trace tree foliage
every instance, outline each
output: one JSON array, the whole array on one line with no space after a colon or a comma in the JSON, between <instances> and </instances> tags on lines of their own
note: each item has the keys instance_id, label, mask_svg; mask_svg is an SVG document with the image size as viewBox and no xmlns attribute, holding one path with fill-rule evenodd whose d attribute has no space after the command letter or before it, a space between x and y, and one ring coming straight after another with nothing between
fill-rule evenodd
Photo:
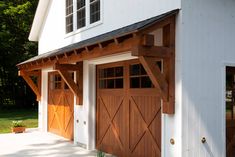
<instances>
[{"instance_id":1,"label":"tree foliage","mask_svg":"<svg viewBox=\"0 0 235 157\"><path fill-rule=\"evenodd\" d=\"M35 11L37 6L38 0L2 0L0 3L0 65L0 105L29 105L33 103L34 97L30 89L26 85L24 81L18 76L16 64L17 64L37 54L37 44L32 42L28 41L28 37L33 19Z\"/></svg>"}]
</instances>

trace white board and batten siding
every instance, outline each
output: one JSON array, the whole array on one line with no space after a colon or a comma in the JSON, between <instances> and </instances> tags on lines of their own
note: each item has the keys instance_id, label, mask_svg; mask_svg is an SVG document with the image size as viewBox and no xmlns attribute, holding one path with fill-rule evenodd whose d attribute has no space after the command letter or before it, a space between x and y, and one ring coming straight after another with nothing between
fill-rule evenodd
<instances>
[{"instance_id":1,"label":"white board and batten siding","mask_svg":"<svg viewBox=\"0 0 235 157\"><path fill-rule=\"evenodd\" d=\"M235 39L235 0L180 0L175 1L171 0L149 0L148 2L140 0L134 1L118 0L120 1L108 0L102 0L102 22L91 28L82 30L80 33L67 35L65 33L65 1L61 1L51 0L46 18L42 27L39 39L39 52L40 54L105 33L122 27L160 14L177 8L181 8L179 15L177 16L176 31L176 107L176 111L174 115L163 115L162 132L162 157L225 157L225 102L224 98L225 92L225 65L235 65L235 51L234 47ZM103 60L98 61L88 61L84 62L84 106L75 106L75 116L86 122L86 125L80 126L75 123L75 142L85 143L89 149L94 148L95 124L94 118L95 110L95 93L89 95L90 90L94 92L95 80L95 65ZM43 70L42 96L42 100L40 109L39 126L45 129L46 121L43 117L47 112L45 107L47 103L47 74L48 70ZM176 145L170 145L170 138L174 138ZM203 145L201 141L202 136L206 138L207 142ZM82 133L80 137L78 132Z\"/></svg>"},{"instance_id":2,"label":"white board and batten siding","mask_svg":"<svg viewBox=\"0 0 235 157\"><path fill-rule=\"evenodd\" d=\"M101 21L82 29L74 33L70 33L66 35L65 30L65 0L50 0L48 7L48 11L45 17L44 23L41 28L41 31L39 37L39 54L40 54L72 44L104 33L138 22L161 14L180 7L180 0L148 0L147 2L142 0L137 0L133 1L129 0L101 0ZM87 0L87 4L89 4L89 0ZM89 22L89 19L86 20Z\"/></svg>"},{"instance_id":3,"label":"white board and batten siding","mask_svg":"<svg viewBox=\"0 0 235 157\"><path fill-rule=\"evenodd\" d=\"M181 74L182 97L182 122L183 126L182 139L182 157L225 157L226 144L225 133L225 65L231 65L235 66L235 50L234 46L235 42L235 0L190 0L192 1L182 0L182 9L178 23L180 23L180 31L178 32L180 40L177 42L177 46L180 51L181 69ZM207 142L204 144L201 143L201 137L206 137Z\"/></svg>"}]
</instances>

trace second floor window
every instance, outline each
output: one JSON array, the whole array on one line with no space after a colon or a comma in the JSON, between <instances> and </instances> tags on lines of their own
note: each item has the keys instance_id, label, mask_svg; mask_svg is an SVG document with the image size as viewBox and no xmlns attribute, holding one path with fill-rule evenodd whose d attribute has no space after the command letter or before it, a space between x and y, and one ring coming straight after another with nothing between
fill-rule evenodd
<instances>
[{"instance_id":1,"label":"second floor window","mask_svg":"<svg viewBox=\"0 0 235 157\"><path fill-rule=\"evenodd\" d=\"M85 27L89 27L89 25L90 25L97 22L101 20L101 0L66 0L66 33L69 33Z\"/></svg>"}]
</instances>

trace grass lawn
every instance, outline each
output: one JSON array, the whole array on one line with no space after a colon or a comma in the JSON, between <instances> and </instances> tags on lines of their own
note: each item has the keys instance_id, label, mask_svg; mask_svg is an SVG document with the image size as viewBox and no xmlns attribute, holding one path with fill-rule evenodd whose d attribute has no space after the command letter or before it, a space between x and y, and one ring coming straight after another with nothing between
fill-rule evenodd
<instances>
[{"instance_id":1,"label":"grass lawn","mask_svg":"<svg viewBox=\"0 0 235 157\"><path fill-rule=\"evenodd\" d=\"M38 112L35 110L0 110L0 133L10 133L11 131L11 129L12 121L17 120L22 120L24 124L25 124L27 128L33 128L38 127Z\"/></svg>"}]
</instances>

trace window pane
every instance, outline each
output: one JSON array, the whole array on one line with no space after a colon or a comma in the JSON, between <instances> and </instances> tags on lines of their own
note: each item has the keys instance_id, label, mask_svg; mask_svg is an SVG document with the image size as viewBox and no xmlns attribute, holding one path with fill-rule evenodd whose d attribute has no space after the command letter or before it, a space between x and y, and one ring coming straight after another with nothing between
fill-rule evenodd
<instances>
[{"instance_id":1,"label":"window pane","mask_svg":"<svg viewBox=\"0 0 235 157\"><path fill-rule=\"evenodd\" d=\"M85 26L86 21L85 17L86 19L85 8L82 9L78 11L77 12L77 29L81 28Z\"/></svg>"},{"instance_id":2,"label":"window pane","mask_svg":"<svg viewBox=\"0 0 235 157\"><path fill-rule=\"evenodd\" d=\"M69 15L71 16L67 16L66 19L66 33L72 32L73 30L73 15Z\"/></svg>"},{"instance_id":3,"label":"window pane","mask_svg":"<svg viewBox=\"0 0 235 157\"><path fill-rule=\"evenodd\" d=\"M101 69L99 69L99 76L98 76L100 80L99 81L99 88L108 89L119 88L123 88L124 85L123 84L124 80L123 82L123 67L121 66L119 67L112 67Z\"/></svg>"},{"instance_id":4,"label":"window pane","mask_svg":"<svg viewBox=\"0 0 235 157\"><path fill-rule=\"evenodd\" d=\"M67 17L66 20L67 25L72 25L73 23L73 16L71 15Z\"/></svg>"},{"instance_id":5,"label":"window pane","mask_svg":"<svg viewBox=\"0 0 235 157\"><path fill-rule=\"evenodd\" d=\"M55 82L55 87L54 85L55 89L61 89L62 85L61 86L61 82Z\"/></svg>"},{"instance_id":6,"label":"window pane","mask_svg":"<svg viewBox=\"0 0 235 157\"><path fill-rule=\"evenodd\" d=\"M52 74L54 75L50 75L50 89L53 90L57 89L61 89L62 85L62 80L61 76L57 74Z\"/></svg>"},{"instance_id":7,"label":"window pane","mask_svg":"<svg viewBox=\"0 0 235 157\"><path fill-rule=\"evenodd\" d=\"M73 0L66 0L66 15L68 15L72 13L73 11Z\"/></svg>"},{"instance_id":8,"label":"window pane","mask_svg":"<svg viewBox=\"0 0 235 157\"><path fill-rule=\"evenodd\" d=\"M66 15L69 15L73 13L73 6L70 6L66 8Z\"/></svg>"},{"instance_id":9,"label":"window pane","mask_svg":"<svg viewBox=\"0 0 235 157\"><path fill-rule=\"evenodd\" d=\"M90 23L93 23L100 20L100 0L92 0L94 1L91 0L90 3Z\"/></svg>"},{"instance_id":10,"label":"window pane","mask_svg":"<svg viewBox=\"0 0 235 157\"><path fill-rule=\"evenodd\" d=\"M55 75L55 81L61 81L61 79L62 79L60 75Z\"/></svg>"},{"instance_id":11,"label":"window pane","mask_svg":"<svg viewBox=\"0 0 235 157\"><path fill-rule=\"evenodd\" d=\"M141 75L147 75L147 74L143 66L141 65L140 64L141 68Z\"/></svg>"},{"instance_id":12,"label":"window pane","mask_svg":"<svg viewBox=\"0 0 235 157\"><path fill-rule=\"evenodd\" d=\"M114 80L112 79L108 80L107 81L107 88L114 88Z\"/></svg>"},{"instance_id":13,"label":"window pane","mask_svg":"<svg viewBox=\"0 0 235 157\"><path fill-rule=\"evenodd\" d=\"M157 61L156 64L159 68L162 72L162 61Z\"/></svg>"},{"instance_id":14,"label":"window pane","mask_svg":"<svg viewBox=\"0 0 235 157\"><path fill-rule=\"evenodd\" d=\"M152 88L152 83L149 77L145 76L147 77L141 77L141 88Z\"/></svg>"},{"instance_id":15,"label":"window pane","mask_svg":"<svg viewBox=\"0 0 235 157\"><path fill-rule=\"evenodd\" d=\"M123 67L116 67L115 70L115 75L116 77L120 77L123 76Z\"/></svg>"},{"instance_id":16,"label":"window pane","mask_svg":"<svg viewBox=\"0 0 235 157\"><path fill-rule=\"evenodd\" d=\"M99 78L104 78L105 76L105 71L106 70L102 69L100 70L99 71Z\"/></svg>"},{"instance_id":17,"label":"window pane","mask_svg":"<svg viewBox=\"0 0 235 157\"><path fill-rule=\"evenodd\" d=\"M130 75L132 76L141 74L140 73L140 68L139 64L134 64L136 65L131 65L130 68Z\"/></svg>"},{"instance_id":18,"label":"window pane","mask_svg":"<svg viewBox=\"0 0 235 157\"><path fill-rule=\"evenodd\" d=\"M103 89L106 88L106 82L108 81L104 80L100 80L99 83L99 88Z\"/></svg>"},{"instance_id":19,"label":"window pane","mask_svg":"<svg viewBox=\"0 0 235 157\"><path fill-rule=\"evenodd\" d=\"M73 4L73 0L66 0L66 6L69 6Z\"/></svg>"},{"instance_id":20,"label":"window pane","mask_svg":"<svg viewBox=\"0 0 235 157\"><path fill-rule=\"evenodd\" d=\"M123 79L117 79L116 78L115 83L116 88L123 88Z\"/></svg>"},{"instance_id":21,"label":"window pane","mask_svg":"<svg viewBox=\"0 0 235 157\"><path fill-rule=\"evenodd\" d=\"M108 68L107 71L107 77L114 77L114 68Z\"/></svg>"},{"instance_id":22,"label":"window pane","mask_svg":"<svg viewBox=\"0 0 235 157\"><path fill-rule=\"evenodd\" d=\"M85 6L85 0L77 0L77 9L79 9Z\"/></svg>"},{"instance_id":23,"label":"window pane","mask_svg":"<svg viewBox=\"0 0 235 157\"><path fill-rule=\"evenodd\" d=\"M140 88L140 78L138 77L134 78L130 78L130 88Z\"/></svg>"}]
</instances>

